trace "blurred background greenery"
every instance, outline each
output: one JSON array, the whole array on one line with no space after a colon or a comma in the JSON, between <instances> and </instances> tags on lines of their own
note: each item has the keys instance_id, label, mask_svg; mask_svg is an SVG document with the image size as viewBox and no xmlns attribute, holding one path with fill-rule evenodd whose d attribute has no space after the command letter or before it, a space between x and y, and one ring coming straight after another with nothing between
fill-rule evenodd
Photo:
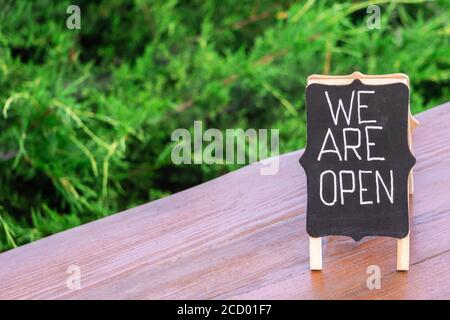
<instances>
[{"instance_id":1,"label":"blurred background greenery","mask_svg":"<svg viewBox=\"0 0 450 320\"><path fill-rule=\"evenodd\" d=\"M236 168L230 165L191 165L175 166L170 159L172 131L177 128L191 128L194 120L203 120L208 128L280 128L280 153L302 148L305 141L304 93L306 77L312 73L347 74L356 70L370 74L403 72L409 75L412 87L411 104L414 114L449 100L450 56L449 1L424 2L420 1L256 1L231 0L215 1L142 0L68 1L18 1L0 0L0 157L0 252L106 215L154 200L213 178ZM67 8L71 3L81 7L81 30L67 30ZM367 28L367 7L371 4L380 4L382 18L380 30Z\"/></svg>"}]
</instances>

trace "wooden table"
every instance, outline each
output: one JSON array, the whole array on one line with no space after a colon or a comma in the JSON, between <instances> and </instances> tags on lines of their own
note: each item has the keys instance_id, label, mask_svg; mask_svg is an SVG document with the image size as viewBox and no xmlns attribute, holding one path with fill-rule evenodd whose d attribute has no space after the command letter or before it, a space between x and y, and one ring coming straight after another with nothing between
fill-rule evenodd
<instances>
[{"instance_id":1,"label":"wooden table","mask_svg":"<svg viewBox=\"0 0 450 320\"><path fill-rule=\"evenodd\" d=\"M308 238L305 229L305 210L306 196L305 175L298 162L301 151L281 155L279 174L272 176L260 176L260 164L254 164L198 186L162 199L46 238L10 251L0 254L0 299L175 299L359 299L386 298L401 299L450 298L450 102L416 116L421 123L414 135L414 146L417 163L415 167L415 186L411 222L411 266L409 272L396 272L396 240L388 238L366 238L358 243L344 237L326 237L323 246L324 268L322 272L309 270ZM365 282L369 276L366 272L369 265L379 265L382 274L381 289L369 290ZM66 285L69 265L79 266L81 274L81 290L70 290Z\"/></svg>"}]
</instances>

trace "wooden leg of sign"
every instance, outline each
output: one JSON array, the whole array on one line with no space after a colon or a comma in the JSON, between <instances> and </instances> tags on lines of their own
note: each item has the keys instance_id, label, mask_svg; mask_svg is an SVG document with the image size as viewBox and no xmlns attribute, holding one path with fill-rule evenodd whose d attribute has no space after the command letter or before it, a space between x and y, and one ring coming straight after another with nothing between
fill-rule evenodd
<instances>
[{"instance_id":1,"label":"wooden leg of sign","mask_svg":"<svg viewBox=\"0 0 450 320\"><path fill-rule=\"evenodd\" d=\"M414 190L413 172L413 171L412 169L409 175L408 184L408 186L409 194L412 195Z\"/></svg>"},{"instance_id":2,"label":"wooden leg of sign","mask_svg":"<svg viewBox=\"0 0 450 320\"><path fill-rule=\"evenodd\" d=\"M322 244L321 237L313 238L315 237L309 237L310 253L310 269L313 270L322 270Z\"/></svg>"},{"instance_id":3,"label":"wooden leg of sign","mask_svg":"<svg viewBox=\"0 0 450 320\"><path fill-rule=\"evenodd\" d=\"M409 269L409 242L410 244L409 233L407 236L401 239L397 240L397 271L408 271Z\"/></svg>"},{"instance_id":4,"label":"wooden leg of sign","mask_svg":"<svg viewBox=\"0 0 450 320\"><path fill-rule=\"evenodd\" d=\"M409 267L410 243L409 232L408 235L401 239L397 240L397 271L408 271ZM415 128L419 125L419 122L410 115L409 123L408 138L409 146L412 153L412 133ZM411 168L408 178L408 194L413 195L414 190L413 171ZM408 196L408 216L410 216L410 199Z\"/></svg>"}]
</instances>

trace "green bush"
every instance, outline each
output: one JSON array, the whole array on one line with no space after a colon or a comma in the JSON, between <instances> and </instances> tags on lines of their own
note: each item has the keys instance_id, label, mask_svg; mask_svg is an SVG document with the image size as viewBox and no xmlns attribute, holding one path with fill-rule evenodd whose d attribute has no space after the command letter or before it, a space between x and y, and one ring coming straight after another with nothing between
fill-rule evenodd
<instances>
[{"instance_id":1,"label":"green bush","mask_svg":"<svg viewBox=\"0 0 450 320\"><path fill-rule=\"evenodd\" d=\"M371 1L367 2L305 1L298 3L287 1L176 1L76 1L81 10L81 30L68 30L66 25L68 1L0 1L0 107L2 111L0 122L0 252L42 237L168 195L237 168L230 165L174 165L170 159L172 131L177 128L191 128L194 120L202 120L211 128L280 128L280 153L302 148L305 141L304 92L306 77L314 73L347 74L357 70L370 74L405 72L411 77L411 104L413 112L419 112L449 99L449 5L447 1L423 3L419 1ZM366 7L380 2L382 22L381 29L368 30Z\"/></svg>"}]
</instances>

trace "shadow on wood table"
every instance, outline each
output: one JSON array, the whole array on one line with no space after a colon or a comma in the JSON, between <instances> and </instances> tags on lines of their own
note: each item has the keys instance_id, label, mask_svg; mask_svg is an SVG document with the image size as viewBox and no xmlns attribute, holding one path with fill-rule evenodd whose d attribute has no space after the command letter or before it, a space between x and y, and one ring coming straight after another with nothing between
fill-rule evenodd
<instances>
[{"instance_id":1,"label":"shadow on wood table","mask_svg":"<svg viewBox=\"0 0 450 320\"><path fill-rule=\"evenodd\" d=\"M416 116L421 123L414 135L414 146L417 163L414 169L415 185L411 218L411 266L409 272L396 272L396 240L389 238L366 238L357 243L346 237L325 237L323 246L324 268L322 272L309 270L308 239L305 229L306 186L304 172L297 161L302 151L281 155L279 173L273 176L259 175L260 164L254 164L198 186L165 198L46 238L13 250L0 254L0 299L34 298L39 299L207 299L355 299L388 298L399 299L450 298L450 102ZM366 271L369 265L379 265L382 274L381 289L369 290L365 284L369 275ZM67 287L68 269L72 265L79 266L81 274L81 290L71 290Z\"/></svg>"}]
</instances>

